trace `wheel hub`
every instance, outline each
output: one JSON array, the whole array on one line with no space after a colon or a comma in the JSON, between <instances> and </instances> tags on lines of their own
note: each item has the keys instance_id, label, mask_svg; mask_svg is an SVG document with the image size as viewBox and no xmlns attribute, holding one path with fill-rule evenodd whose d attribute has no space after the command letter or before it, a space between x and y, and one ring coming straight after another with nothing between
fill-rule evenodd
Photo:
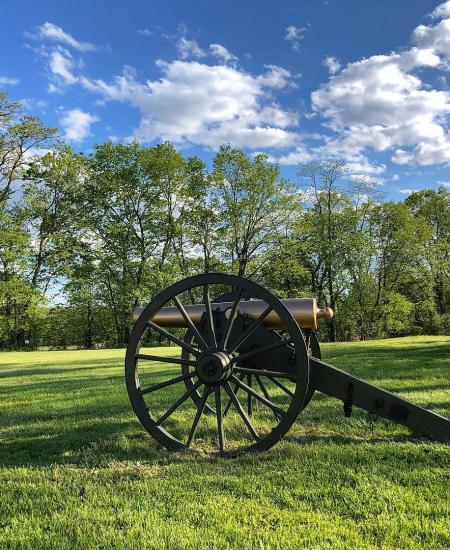
<instances>
[{"instance_id":1,"label":"wheel hub","mask_svg":"<svg viewBox=\"0 0 450 550\"><path fill-rule=\"evenodd\" d=\"M213 384L226 381L232 373L231 363L232 357L223 351L214 349L208 349L197 359L196 370L197 375L204 383Z\"/></svg>"}]
</instances>

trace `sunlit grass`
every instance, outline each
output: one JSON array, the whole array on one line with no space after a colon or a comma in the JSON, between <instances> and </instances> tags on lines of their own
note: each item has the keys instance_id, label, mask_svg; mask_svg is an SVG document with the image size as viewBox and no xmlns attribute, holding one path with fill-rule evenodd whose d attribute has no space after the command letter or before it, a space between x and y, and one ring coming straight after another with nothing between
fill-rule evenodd
<instances>
[{"instance_id":1,"label":"sunlit grass","mask_svg":"<svg viewBox=\"0 0 450 550\"><path fill-rule=\"evenodd\" d=\"M168 453L144 432L130 407L123 379L123 350L104 350L100 351L1 353L0 363L0 547L23 548L337 548L448 548L450 544L450 446L433 442L381 419L371 424L365 412L356 410L351 419L343 419L341 402L317 394L282 442L264 454L227 460L198 455ZM450 418L450 337L418 337L375 342L323 345L325 360ZM216 419L210 415L199 427L199 445L207 450L212 444L211 435ZM188 407L173 414L181 432L188 425ZM239 443L239 424L235 426L234 444ZM176 348L166 348L164 354L177 354ZM239 420L230 415L230 426ZM160 365L161 373L171 366Z\"/></svg>"}]
</instances>

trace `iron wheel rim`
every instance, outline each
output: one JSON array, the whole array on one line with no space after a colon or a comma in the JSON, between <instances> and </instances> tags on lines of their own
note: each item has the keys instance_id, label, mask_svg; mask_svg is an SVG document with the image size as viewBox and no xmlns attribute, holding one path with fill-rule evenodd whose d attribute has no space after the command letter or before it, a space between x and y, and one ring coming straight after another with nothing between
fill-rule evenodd
<instances>
[{"instance_id":1,"label":"iron wheel rim","mask_svg":"<svg viewBox=\"0 0 450 550\"><path fill-rule=\"evenodd\" d=\"M230 456L267 450L283 438L297 418L302 409L308 393L309 381L309 370L308 355L304 338L298 325L286 307L271 293L258 284L234 275L215 273L194 276L184 279L174 284L157 295L142 312L131 333L125 360L125 375L128 394L134 411L145 430L167 449L177 451L188 450L195 450L173 435L159 424L149 408L141 390L138 373L138 356L142 341L148 328L148 321L175 296L198 287L204 287L210 285L223 285L247 290L268 304L278 315L282 319L295 351L296 369L295 389L287 410L274 428L254 443L238 449L225 450L220 449L212 453L224 456Z\"/></svg>"}]
</instances>

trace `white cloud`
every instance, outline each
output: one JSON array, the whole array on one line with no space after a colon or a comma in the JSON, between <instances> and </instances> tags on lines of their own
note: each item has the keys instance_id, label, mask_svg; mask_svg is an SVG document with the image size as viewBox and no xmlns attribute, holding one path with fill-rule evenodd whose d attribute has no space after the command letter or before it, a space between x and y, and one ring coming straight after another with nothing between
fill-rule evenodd
<instances>
[{"instance_id":1,"label":"white cloud","mask_svg":"<svg viewBox=\"0 0 450 550\"><path fill-rule=\"evenodd\" d=\"M378 175L384 173L387 167L383 164L375 164L369 161L369 159L363 155L359 154L357 155L350 156L346 159L346 167L350 174L361 176L362 175L366 176L369 175Z\"/></svg>"},{"instance_id":2,"label":"white cloud","mask_svg":"<svg viewBox=\"0 0 450 550\"><path fill-rule=\"evenodd\" d=\"M328 56L324 59L323 63L325 67L326 66L330 74L333 75L337 73L340 69L341 65L338 59L332 56Z\"/></svg>"},{"instance_id":3,"label":"white cloud","mask_svg":"<svg viewBox=\"0 0 450 550\"><path fill-rule=\"evenodd\" d=\"M450 92L446 90L437 90L421 80L416 71L422 69L447 68L450 60L450 18L439 21L435 26L426 27L422 25L413 31L413 46L408 50L382 55L376 55L349 64L311 95L313 112L326 118L326 125L335 132L335 137L327 140L326 147L336 154L357 154L370 149L378 151L394 150L392 161L398 164L417 163L424 165L450 162L450 137L448 119L450 111ZM439 13L445 13L446 8L444 3Z\"/></svg>"},{"instance_id":4,"label":"white cloud","mask_svg":"<svg viewBox=\"0 0 450 550\"><path fill-rule=\"evenodd\" d=\"M39 36L41 38L50 40L70 46L75 49L81 51L89 51L97 49L93 44L86 42L80 42L71 35L67 33L60 27L50 22L47 22L38 28Z\"/></svg>"},{"instance_id":5,"label":"white cloud","mask_svg":"<svg viewBox=\"0 0 450 550\"><path fill-rule=\"evenodd\" d=\"M89 113L76 108L65 112L59 119L59 123L64 131L64 135L65 139L75 142L80 142L90 135L90 129L91 125L99 120L97 117Z\"/></svg>"},{"instance_id":6,"label":"white cloud","mask_svg":"<svg viewBox=\"0 0 450 550\"><path fill-rule=\"evenodd\" d=\"M213 55L217 57L222 59L225 63L229 62L236 61L238 58L234 55L226 48L220 44L215 43L210 45L210 47L212 54Z\"/></svg>"},{"instance_id":7,"label":"white cloud","mask_svg":"<svg viewBox=\"0 0 450 550\"><path fill-rule=\"evenodd\" d=\"M296 165L306 163L312 160L313 156L310 151L303 147L297 147L295 150L290 152L285 155L280 156L276 161L281 165Z\"/></svg>"},{"instance_id":8,"label":"white cloud","mask_svg":"<svg viewBox=\"0 0 450 550\"><path fill-rule=\"evenodd\" d=\"M261 75L255 78L260 86L280 89L286 87L289 83L291 79L291 74L288 70L276 65L266 65L265 68L267 71Z\"/></svg>"},{"instance_id":9,"label":"white cloud","mask_svg":"<svg viewBox=\"0 0 450 550\"><path fill-rule=\"evenodd\" d=\"M13 78L4 76L0 76L0 86L9 85L14 86L18 84L19 84L20 80L17 78Z\"/></svg>"},{"instance_id":10,"label":"white cloud","mask_svg":"<svg viewBox=\"0 0 450 550\"><path fill-rule=\"evenodd\" d=\"M400 178L401 177L397 174L395 174L394 176L393 174L392 180L394 181L398 181Z\"/></svg>"},{"instance_id":11,"label":"white cloud","mask_svg":"<svg viewBox=\"0 0 450 550\"><path fill-rule=\"evenodd\" d=\"M143 36L149 37L153 35L153 33L150 29L146 28L136 31L139 32L137 33Z\"/></svg>"},{"instance_id":12,"label":"white cloud","mask_svg":"<svg viewBox=\"0 0 450 550\"><path fill-rule=\"evenodd\" d=\"M61 79L64 84L74 84L79 79L73 74L72 69L74 68L74 64L71 56L69 52L64 49L56 50L50 53L49 58L49 69L52 74Z\"/></svg>"},{"instance_id":13,"label":"white cloud","mask_svg":"<svg viewBox=\"0 0 450 550\"><path fill-rule=\"evenodd\" d=\"M178 41L176 45L181 59L186 59L190 57L204 57L207 55L202 48L200 48L195 39L189 40L182 36Z\"/></svg>"},{"instance_id":14,"label":"white cloud","mask_svg":"<svg viewBox=\"0 0 450 550\"><path fill-rule=\"evenodd\" d=\"M438 180L438 184L442 185L446 187L449 187L450 189L450 181L448 181Z\"/></svg>"},{"instance_id":15,"label":"white cloud","mask_svg":"<svg viewBox=\"0 0 450 550\"><path fill-rule=\"evenodd\" d=\"M272 147L276 148L289 146L297 142L297 135L288 128L298 124L297 115L278 106L271 98L271 90L288 85L289 72L284 69L272 66L262 75L254 76L235 67L224 65L209 65L195 61L178 60L168 63L159 60L158 64L162 71L162 78L153 81L139 82L134 71L128 70L111 83L100 80L91 80L82 77L80 81L85 88L101 95L106 99L125 102L137 107L142 112L140 125L134 135L144 142L160 139L181 143L186 142L215 148L224 143L229 142L236 146L248 147L253 149Z\"/></svg>"},{"instance_id":16,"label":"white cloud","mask_svg":"<svg viewBox=\"0 0 450 550\"><path fill-rule=\"evenodd\" d=\"M300 43L303 38L303 33L307 30L306 27L299 27L293 25L286 27L286 33L284 39L288 41L291 45L294 50L299 50L300 46Z\"/></svg>"},{"instance_id":17,"label":"white cloud","mask_svg":"<svg viewBox=\"0 0 450 550\"><path fill-rule=\"evenodd\" d=\"M39 109L40 110L44 112L48 105L48 102L45 100L36 100L32 98L23 98L19 100L20 102L26 110L30 111Z\"/></svg>"},{"instance_id":18,"label":"white cloud","mask_svg":"<svg viewBox=\"0 0 450 550\"><path fill-rule=\"evenodd\" d=\"M286 154L280 156L276 161L282 165L300 165L315 160L324 160L332 158L343 160L345 163L345 168L349 176L353 179L365 178L368 181L378 184L384 183L384 179L378 176L386 171L386 164L377 164L372 162L364 155L360 153L350 153L342 149L336 149L332 146L326 144L313 147L309 147L304 143Z\"/></svg>"},{"instance_id":19,"label":"white cloud","mask_svg":"<svg viewBox=\"0 0 450 550\"><path fill-rule=\"evenodd\" d=\"M66 86L74 84L79 81L79 77L75 73L75 69L80 69L84 65L83 60L78 56L82 53L99 49L94 45L87 42L80 42L60 27L50 22L46 22L38 28L36 33L25 33L25 36L40 40L43 43L37 48L32 48L35 53L46 61L50 82L47 89L51 93L61 93ZM72 52L73 48L76 52ZM75 59L74 55L78 55Z\"/></svg>"},{"instance_id":20,"label":"white cloud","mask_svg":"<svg viewBox=\"0 0 450 550\"><path fill-rule=\"evenodd\" d=\"M411 195L411 194L419 191L419 189L400 189L399 192L406 195Z\"/></svg>"},{"instance_id":21,"label":"white cloud","mask_svg":"<svg viewBox=\"0 0 450 550\"><path fill-rule=\"evenodd\" d=\"M447 0L447 1L439 5L435 8L431 14L431 17L436 18L450 17L450 0Z\"/></svg>"},{"instance_id":22,"label":"white cloud","mask_svg":"<svg viewBox=\"0 0 450 550\"><path fill-rule=\"evenodd\" d=\"M413 39L421 49L429 49L438 54L450 55L450 40L449 36L450 28L450 19L447 18L442 20L434 26L419 25L413 32Z\"/></svg>"}]
</instances>

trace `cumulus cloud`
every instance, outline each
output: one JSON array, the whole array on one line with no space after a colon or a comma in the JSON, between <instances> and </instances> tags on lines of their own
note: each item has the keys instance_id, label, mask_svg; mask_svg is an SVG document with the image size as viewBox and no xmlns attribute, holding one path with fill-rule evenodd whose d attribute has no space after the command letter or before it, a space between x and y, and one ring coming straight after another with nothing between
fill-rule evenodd
<instances>
[{"instance_id":1,"label":"cumulus cloud","mask_svg":"<svg viewBox=\"0 0 450 550\"><path fill-rule=\"evenodd\" d=\"M386 168L386 164L377 164L370 162L368 158L364 155L358 154L359 155L348 156L346 160L346 169L354 176L359 176L368 175L372 176L379 175L385 172Z\"/></svg>"},{"instance_id":2,"label":"cumulus cloud","mask_svg":"<svg viewBox=\"0 0 450 550\"><path fill-rule=\"evenodd\" d=\"M340 70L341 66L341 65L338 59L332 56L328 56L324 59L323 63L325 67L327 67L328 70L331 75L337 74L336 73Z\"/></svg>"},{"instance_id":3,"label":"cumulus cloud","mask_svg":"<svg viewBox=\"0 0 450 550\"><path fill-rule=\"evenodd\" d=\"M306 163L313 159L313 154L309 151L308 151L306 147L296 147L296 149L284 155L281 155L276 161L281 165L296 165Z\"/></svg>"},{"instance_id":4,"label":"cumulus cloud","mask_svg":"<svg viewBox=\"0 0 450 550\"><path fill-rule=\"evenodd\" d=\"M280 156L276 161L281 165L297 165L307 163L314 160L325 160L331 158L339 158L345 162L345 168L348 176L354 179L365 178L373 183L379 184L383 184L384 180L379 175L384 173L386 169L386 165L373 163L364 155L360 154L335 154L322 145L316 147L308 148L306 144L302 144L301 146L297 146L294 150Z\"/></svg>"},{"instance_id":5,"label":"cumulus cloud","mask_svg":"<svg viewBox=\"0 0 450 550\"><path fill-rule=\"evenodd\" d=\"M156 139L167 139L179 144L185 142L215 148L228 141L235 145L249 148L286 147L296 142L297 134L288 128L298 124L298 114L283 109L271 100L270 93L273 89L286 86L290 75L285 69L273 66L268 67L266 72L257 77L229 65L209 65L195 61L176 60L172 62L157 62L163 74L161 79L144 82L138 80L134 71L128 69L111 83L100 80L81 79L81 83L86 89L102 95L105 99L126 102L141 110L141 122L134 135L146 143Z\"/></svg>"},{"instance_id":6,"label":"cumulus cloud","mask_svg":"<svg viewBox=\"0 0 450 550\"><path fill-rule=\"evenodd\" d=\"M59 123L64 132L65 139L78 143L81 142L90 135L90 129L91 125L99 120L97 117L87 112L82 111L81 109L76 108L65 112L59 117Z\"/></svg>"},{"instance_id":7,"label":"cumulus cloud","mask_svg":"<svg viewBox=\"0 0 450 550\"><path fill-rule=\"evenodd\" d=\"M291 25L286 28L286 32L284 38L285 40L289 42L294 50L299 50L301 41L303 38L304 32L307 30L306 27L298 27L294 25Z\"/></svg>"},{"instance_id":8,"label":"cumulus cloud","mask_svg":"<svg viewBox=\"0 0 450 550\"><path fill-rule=\"evenodd\" d=\"M222 59L225 63L229 62L236 61L238 58L234 55L226 48L220 44L215 43L210 45L210 47L212 54L213 55L217 57Z\"/></svg>"},{"instance_id":9,"label":"cumulus cloud","mask_svg":"<svg viewBox=\"0 0 450 550\"><path fill-rule=\"evenodd\" d=\"M186 59L190 57L204 57L207 55L202 48L200 48L195 39L189 40L182 36L178 41L176 45L181 59Z\"/></svg>"},{"instance_id":10,"label":"cumulus cloud","mask_svg":"<svg viewBox=\"0 0 450 550\"><path fill-rule=\"evenodd\" d=\"M19 84L20 80L17 78L13 78L4 76L0 76L0 86L10 85L13 86Z\"/></svg>"},{"instance_id":11,"label":"cumulus cloud","mask_svg":"<svg viewBox=\"0 0 450 550\"><path fill-rule=\"evenodd\" d=\"M391 160L399 165L416 162L422 165L450 162L450 138L448 120L450 109L450 92L446 90L437 90L421 80L417 73L419 69L448 68L450 57L450 17L430 26L419 25L412 33L413 46L408 50L382 55L376 55L351 63L311 95L313 112L326 118L326 125L336 133L335 137L327 142L327 148L338 154L357 154L369 148L379 151L395 150ZM446 15L448 7L446 2L437 8L434 13Z\"/></svg>"},{"instance_id":12,"label":"cumulus cloud","mask_svg":"<svg viewBox=\"0 0 450 550\"><path fill-rule=\"evenodd\" d=\"M211 54L221 60L223 64L210 64L190 59L206 57L206 53L195 41L186 37L187 29L185 25L180 25L175 35L169 37L178 49L180 58L172 62L156 61L161 73L160 78L146 81L139 79L135 70L126 66L123 73L109 81L90 78L82 73L83 61L75 57L62 43L84 51L91 48L86 44L79 42L55 25L45 24L40 29L42 36L60 42L50 48L44 45L36 52L46 60L50 82L48 88L50 92L63 92L66 86L78 85L99 96L98 102L117 101L127 103L139 109L141 116L140 123L132 135L145 143L160 139L182 144L195 144L213 148L227 142L252 149L290 147L298 141L297 133L292 129L298 125L298 114L282 107L273 99L274 92L290 85L291 75L286 69L273 65L266 66L261 74L253 75L236 66L237 57L220 44L215 43L210 45ZM67 138L73 141L81 141L88 135L90 126L98 118L77 108L62 114L60 121Z\"/></svg>"},{"instance_id":13,"label":"cumulus cloud","mask_svg":"<svg viewBox=\"0 0 450 550\"><path fill-rule=\"evenodd\" d=\"M82 52L94 50L96 49L96 46L88 42L81 42L75 39L73 36L66 32L60 27L49 22L47 22L38 28L38 33L40 38L45 39L51 40L59 43L64 44Z\"/></svg>"},{"instance_id":14,"label":"cumulus cloud","mask_svg":"<svg viewBox=\"0 0 450 550\"><path fill-rule=\"evenodd\" d=\"M447 0L447 1L439 5L435 8L431 14L432 19L433 18L441 18L450 17L450 0Z\"/></svg>"},{"instance_id":15,"label":"cumulus cloud","mask_svg":"<svg viewBox=\"0 0 450 550\"><path fill-rule=\"evenodd\" d=\"M419 189L400 189L399 192L406 195L411 195L411 194L419 191Z\"/></svg>"}]
</instances>

